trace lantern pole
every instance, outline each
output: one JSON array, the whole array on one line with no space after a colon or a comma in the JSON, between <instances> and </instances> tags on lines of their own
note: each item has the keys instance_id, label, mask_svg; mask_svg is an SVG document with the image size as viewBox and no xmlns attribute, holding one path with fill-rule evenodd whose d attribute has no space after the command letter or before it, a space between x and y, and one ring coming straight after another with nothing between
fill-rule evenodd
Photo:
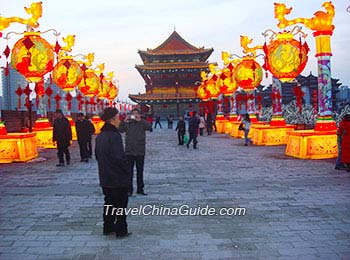
<instances>
[{"instance_id":1,"label":"lantern pole","mask_svg":"<svg viewBox=\"0 0 350 260\"><path fill-rule=\"evenodd\" d=\"M331 72L331 64L330 60L332 55L330 41L334 29L333 20L335 12L332 2L324 2L322 6L325 8L326 12L320 11L315 12L313 18L299 18L288 20L284 17L289 14L292 8L287 8L285 4L275 3L275 17L279 20L278 27L282 29L286 27L300 22L313 31L313 36L315 37L316 45L316 53L318 69L318 116L315 129L320 131L335 130L336 128L336 124L332 117L332 95Z\"/></svg>"}]
</instances>

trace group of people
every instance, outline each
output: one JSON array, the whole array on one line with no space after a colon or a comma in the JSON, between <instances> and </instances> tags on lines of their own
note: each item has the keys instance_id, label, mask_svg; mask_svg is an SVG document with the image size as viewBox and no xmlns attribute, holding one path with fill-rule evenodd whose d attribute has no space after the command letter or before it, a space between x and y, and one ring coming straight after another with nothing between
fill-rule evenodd
<instances>
[{"instance_id":1,"label":"group of people","mask_svg":"<svg viewBox=\"0 0 350 260\"><path fill-rule=\"evenodd\" d=\"M129 198L133 193L133 172L136 164L137 180L137 194L143 195L147 195L144 190L143 172L145 157L146 131L152 131L152 124L141 117L141 112L137 109L132 110L131 115L122 118L116 108L109 107L103 110L101 118L105 123L96 139L95 150L95 154L98 165L98 169L100 184L104 195L103 226L103 232L106 236L111 233L115 233L117 237L125 237L129 235L125 210L127 207ZM183 117L180 117L175 130L177 130L179 145L186 145L188 149L193 142L193 148L197 150L197 136L202 134L200 130L205 124L209 136L212 132L212 119L209 113L206 120L194 111L188 121L189 140L185 142L184 137L186 133L186 123ZM66 163L70 165L70 156L68 147L72 138L69 121L63 115L62 111L57 110L55 122L54 120L53 140L57 142L59 166L64 166L64 153L66 156ZM343 163L348 171L350 171L350 115L346 115L340 124L338 129L339 155L337 160L336 169L340 169ZM87 158L91 158L91 136L94 131L90 126L91 122L80 113L75 121L82 162ZM245 135L245 145L248 145L250 141L248 137L251 123L249 115L244 115L242 119L242 129ZM115 214L109 208L112 207L123 210L123 214ZM125 133L125 147L124 147L121 133ZM160 118L157 118L155 122L160 124Z\"/></svg>"}]
</instances>

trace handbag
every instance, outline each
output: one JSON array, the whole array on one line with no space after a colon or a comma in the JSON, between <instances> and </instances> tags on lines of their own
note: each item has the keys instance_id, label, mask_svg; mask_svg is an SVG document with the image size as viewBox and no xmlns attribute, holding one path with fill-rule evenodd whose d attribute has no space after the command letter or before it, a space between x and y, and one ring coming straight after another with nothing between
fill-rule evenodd
<instances>
[{"instance_id":1,"label":"handbag","mask_svg":"<svg viewBox=\"0 0 350 260\"><path fill-rule=\"evenodd\" d=\"M188 142L188 138L187 134L185 134L183 139L185 144L186 143Z\"/></svg>"},{"instance_id":2,"label":"handbag","mask_svg":"<svg viewBox=\"0 0 350 260\"><path fill-rule=\"evenodd\" d=\"M238 130L245 130L243 125L243 121L242 124L241 122L238 128Z\"/></svg>"}]
</instances>

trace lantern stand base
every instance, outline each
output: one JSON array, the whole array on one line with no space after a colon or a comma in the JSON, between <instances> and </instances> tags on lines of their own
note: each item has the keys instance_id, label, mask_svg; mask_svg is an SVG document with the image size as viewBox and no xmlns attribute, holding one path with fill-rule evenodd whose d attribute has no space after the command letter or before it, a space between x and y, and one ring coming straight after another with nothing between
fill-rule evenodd
<instances>
[{"instance_id":1,"label":"lantern stand base","mask_svg":"<svg viewBox=\"0 0 350 260\"><path fill-rule=\"evenodd\" d=\"M318 117L316 122L315 129L317 131L329 131L336 130L337 128L336 123L331 116L327 116L321 117L322 116Z\"/></svg>"},{"instance_id":2,"label":"lantern stand base","mask_svg":"<svg viewBox=\"0 0 350 260\"><path fill-rule=\"evenodd\" d=\"M338 154L337 139L336 130L327 131L305 130L299 131L292 131L288 132L288 139L287 146L285 152L286 155L301 159L319 159L336 158Z\"/></svg>"},{"instance_id":3,"label":"lantern stand base","mask_svg":"<svg viewBox=\"0 0 350 260\"><path fill-rule=\"evenodd\" d=\"M56 144L55 146L52 139L53 132L53 128L47 118L40 118L36 120L34 125L33 132L36 133L36 143L37 147L48 148L56 148Z\"/></svg>"},{"instance_id":4,"label":"lantern stand base","mask_svg":"<svg viewBox=\"0 0 350 260\"><path fill-rule=\"evenodd\" d=\"M37 157L38 155L37 148L35 142L35 133L9 133L5 135L0 135L0 163L24 162L28 161Z\"/></svg>"},{"instance_id":5,"label":"lantern stand base","mask_svg":"<svg viewBox=\"0 0 350 260\"><path fill-rule=\"evenodd\" d=\"M99 134L101 131L101 129L104 124L105 123L101 120L99 116L93 116L91 120L94 126L95 130L95 134Z\"/></svg>"},{"instance_id":6,"label":"lantern stand base","mask_svg":"<svg viewBox=\"0 0 350 260\"><path fill-rule=\"evenodd\" d=\"M235 121L237 122L232 122L232 128L230 133L231 137L236 138L244 138L244 131L238 129L241 122L239 121ZM249 132L248 137L252 139L254 135L255 128L253 127L258 126L260 126L266 124L265 122L260 122L256 121L258 122L252 122L251 127Z\"/></svg>"},{"instance_id":7,"label":"lantern stand base","mask_svg":"<svg viewBox=\"0 0 350 260\"><path fill-rule=\"evenodd\" d=\"M224 114L217 114L216 117L215 125L216 124L217 133L224 133L224 124L228 121L225 118Z\"/></svg>"},{"instance_id":8,"label":"lantern stand base","mask_svg":"<svg viewBox=\"0 0 350 260\"><path fill-rule=\"evenodd\" d=\"M67 116L67 118L70 124L72 133L72 139L73 141L77 140L77 135L74 121L73 120L70 116Z\"/></svg>"},{"instance_id":9,"label":"lantern stand base","mask_svg":"<svg viewBox=\"0 0 350 260\"><path fill-rule=\"evenodd\" d=\"M253 125L252 128L253 136L252 138L253 144L258 145L272 146L279 145L286 145L288 141L288 132L292 131L295 129L295 125L276 126L270 125Z\"/></svg>"},{"instance_id":10,"label":"lantern stand base","mask_svg":"<svg viewBox=\"0 0 350 260\"><path fill-rule=\"evenodd\" d=\"M234 113L230 113L227 121L226 119L223 126L223 133L228 134L230 134L232 130L233 124L233 122L237 122L238 118L238 115Z\"/></svg>"}]
</instances>

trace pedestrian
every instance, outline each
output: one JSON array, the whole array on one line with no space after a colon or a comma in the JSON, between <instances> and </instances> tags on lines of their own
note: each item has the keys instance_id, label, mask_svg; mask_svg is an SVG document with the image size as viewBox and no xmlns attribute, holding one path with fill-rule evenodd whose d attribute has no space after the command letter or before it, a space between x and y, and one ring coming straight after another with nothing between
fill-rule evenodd
<instances>
[{"instance_id":1,"label":"pedestrian","mask_svg":"<svg viewBox=\"0 0 350 260\"><path fill-rule=\"evenodd\" d=\"M204 129L206 128L206 122L203 115L200 115L200 116L199 120L200 118L199 130L200 136L203 136Z\"/></svg>"},{"instance_id":2,"label":"pedestrian","mask_svg":"<svg viewBox=\"0 0 350 260\"><path fill-rule=\"evenodd\" d=\"M143 175L145 154L146 138L146 131L152 131L152 125L148 122L141 118L141 113L139 109L134 109L131 111L131 115L126 117L125 121L121 122L119 129L121 133L125 132L125 151L128 163L130 168L131 178L129 193L129 196L132 196L133 192L133 173L135 164L136 164L137 178L137 194L147 195L144 191L144 184Z\"/></svg>"},{"instance_id":3,"label":"pedestrian","mask_svg":"<svg viewBox=\"0 0 350 260\"><path fill-rule=\"evenodd\" d=\"M242 120L242 125L244 132L245 146L248 146L248 143L251 143L251 141L248 136L249 134L250 129L251 125L251 121L249 115L250 114L245 114Z\"/></svg>"},{"instance_id":4,"label":"pedestrian","mask_svg":"<svg viewBox=\"0 0 350 260\"><path fill-rule=\"evenodd\" d=\"M212 125L212 130L213 128L216 133L217 131L216 123L216 119L215 115L212 119L211 123Z\"/></svg>"},{"instance_id":5,"label":"pedestrian","mask_svg":"<svg viewBox=\"0 0 350 260\"><path fill-rule=\"evenodd\" d=\"M189 120L189 140L187 144L186 145L188 149L191 142L192 140L193 142L193 148L196 149L197 149L197 145L198 141L197 140L199 124L200 124L200 120L197 115L196 111L193 111L192 114L191 118Z\"/></svg>"},{"instance_id":6,"label":"pedestrian","mask_svg":"<svg viewBox=\"0 0 350 260\"><path fill-rule=\"evenodd\" d=\"M90 135L91 130L89 121L84 118L84 114L80 112L77 116L77 120L75 121L75 125L79 147L80 152L81 162L87 162L89 161L88 142L89 138L91 138L91 133Z\"/></svg>"},{"instance_id":7,"label":"pedestrian","mask_svg":"<svg viewBox=\"0 0 350 260\"><path fill-rule=\"evenodd\" d=\"M168 125L168 129L173 129L173 119L172 115L169 115L167 118Z\"/></svg>"},{"instance_id":8,"label":"pedestrian","mask_svg":"<svg viewBox=\"0 0 350 260\"><path fill-rule=\"evenodd\" d=\"M337 135L339 135L341 139L341 157L340 161L346 165L347 172L350 172L350 114L346 114L341 122L340 121L338 132L337 130Z\"/></svg>"},{"instance_id":9,"label":"pedestrian","mask_svg":"<svg viewBox=\"0 0 350 260\"><path fill-rule=\"evenodd\" d=\"M206 123L207 127L207 134L210 135L212 134L213 128L213 124L212 120L213 121L211 113L209 112L207 115Z\"/></svg>"},{"instance_id":10,"label":"pedestrian","mask_svg":"<svg viewBox=\"0 0 350 260\"><path fill-rule=\"evenodd\" d=\"M182 116L180 116L175 131L177 131L178 135L178 145L183 145L184 143L184 136L186 132L186 125L185 121L184 121Z\"/></svg>"},{"instance_id":11,"label":"pedestrian","mask_svg":"<svg viewBox=\"0 0 350 260\"><path fill-rule=\"evenodd\" d=\"M161 126L160 119L161 119L159 115L156 117L154 129L156 129L157 125L159 125L162 130L162 124Z\"/></svg>"},{"instance_id":12,"label":"pedestrian","mask_svg":"<svg viewBox=\"0 0 350 260\"><path fill-rule=\"evenodd\" d=\"M121 135L118 130L120 123L118 112L116 108L109 107L104 109L101 118L105 123L96 139L95 150L95 154L98 165L99 180L104 196L103 223L103 234L106 235L115 231L117 238L129 236L127 221L126 210L128 203L128 191L130 184L130 173L128 167Z\"/></svg>"},{"instance_id":13,"label":"pedestrian","mask_svg":"<svg viewBox=\"0 0 350 260\"><path fill-rule=\"evenodd\" d=\"M60 167L65 166L64 161L64 154L66 159L66 164L69 165L70 163L70 154L69 149L70 143L72 139L72 135L71 128L70 124L68 120L63 114L62 110L58 109L57 109L55 113L55 118L53 126L53 139L52 137L53 142L57 144L57 146L58 152L57 152L59 163L55 166Z\"/></svg>"},{"instance_id":14,"label":"pedestrian","mask_svg":"<svg viewBox=\"0 0 350 260\"><path fill-rule=\"evenodd\" d=\"M88 120L89 124L90 131L89 132L89 136L87 144L88 149L88 153L90 160L92 157L92 136L95 132L95 128L93 124L87 115L86 114L85 119Z\"/></svg>"}]
</instances>

